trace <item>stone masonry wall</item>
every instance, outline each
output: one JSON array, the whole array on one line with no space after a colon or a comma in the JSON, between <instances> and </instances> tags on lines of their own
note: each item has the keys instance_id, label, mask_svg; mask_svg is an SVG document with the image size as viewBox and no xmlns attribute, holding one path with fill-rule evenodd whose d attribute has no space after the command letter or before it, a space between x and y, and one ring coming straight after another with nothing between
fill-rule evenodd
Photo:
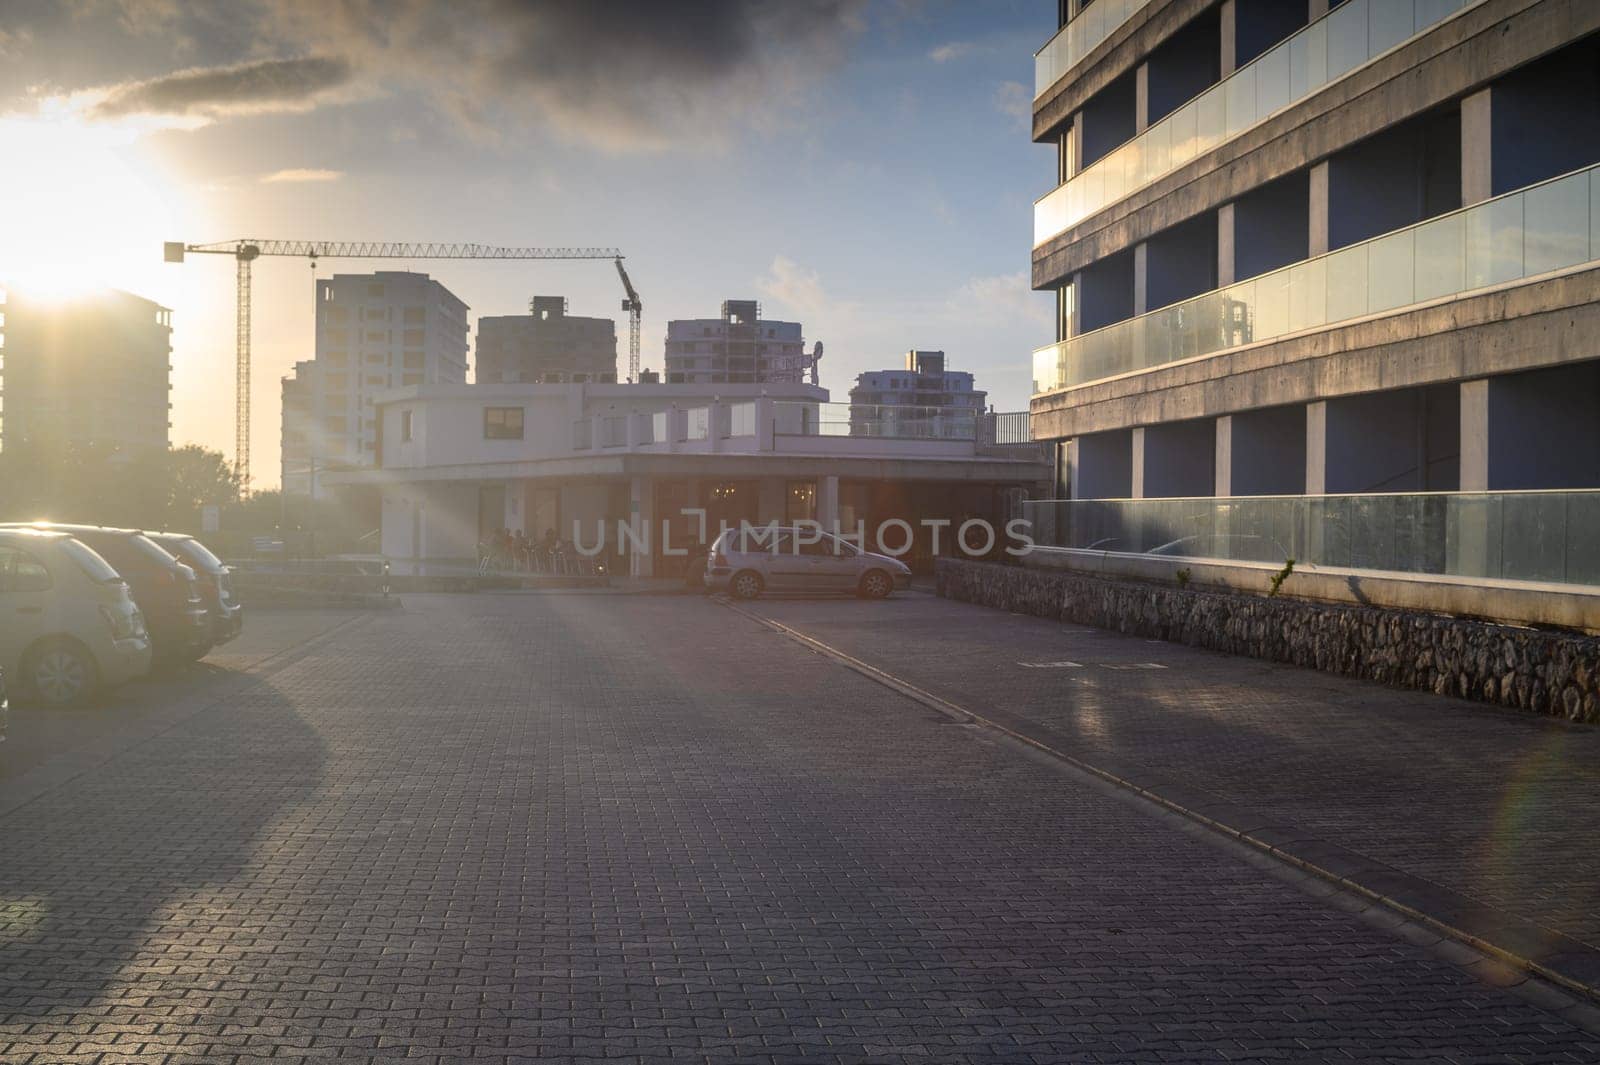
<instances>
[{"instance_id":1,"label":"stone masonry wall","mask_svg":"<svg viewBox=\"0 0 1600 1065\"><path fill-rule=\"evenodd\" d=\"M1511 627L1460 618L1405 611L1189 589L1055 571L942 558L936 563L936 593L951 599L1381 682L1392 686L1430 691L1586 722L1600 723L1600 638Z\"/></svg>"}]
</instances>

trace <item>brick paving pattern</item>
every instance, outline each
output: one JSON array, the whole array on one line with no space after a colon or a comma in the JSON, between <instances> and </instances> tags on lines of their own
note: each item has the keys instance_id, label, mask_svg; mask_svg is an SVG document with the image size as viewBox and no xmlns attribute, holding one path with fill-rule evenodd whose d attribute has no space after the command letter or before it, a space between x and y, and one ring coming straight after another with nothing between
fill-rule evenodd
<instances>
[{"instance_id":1,"label":"brick paving pattern","mask_svg":"<svg viewBox=\"0 0 1600 1065\"><path fill-rule=\"evenodd\" d=\"M916 595L844 613L825 600L762 600L759 611L965 707L1033 729L1091 764L1099 757L1142 766L1363 854L1584 942L1600 947L1600 942L1600 751L1600 730L1438 696L1388 689L1374 684ZM1083 668L1023 666L1042 662L1074 662Z\"/></svg>"},{"instance_id":2,"label":"brick paving pattern","mask_svg":"<svg viewBox=\"0 0 1600 1065\"><path fill-rule=\"evenodd\" d=\"M1352 1061L1595 1061L1600 1038L1261 870L1211 841L908 701L706 600L562 596L414 596L407 609L331 630L301 653L270 660L173 727L144 737L93 770L34 795L25 774L0 781L0 1059L8 1063L302 1060L768 1062ZM818 604L851 625L873 604Z\"/></svg>"}]
</instances>

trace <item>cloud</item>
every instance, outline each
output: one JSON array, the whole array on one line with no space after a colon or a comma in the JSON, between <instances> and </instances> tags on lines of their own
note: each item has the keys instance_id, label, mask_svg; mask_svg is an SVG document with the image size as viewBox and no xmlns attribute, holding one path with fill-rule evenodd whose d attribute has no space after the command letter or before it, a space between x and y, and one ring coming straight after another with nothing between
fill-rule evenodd
<instances>
[{"instance_id":1,"label":"cloud","mask_svg":"<svg viewBox=\"0 0 1600 1065\"><path fill-rule=\"evenodd\" d=\"M1025 269L1014 273L970 278L958 291L957 301L974 313L1031 322L1047 325L1051 322L1052 315L1047 298L1032 290L1030 272Z\"/></svg>"},{"instance_id":2,"label":"cloud","mask_svg":"<svg viewBox=\"0 0 1600 1065\"><path fill-rule=\"evenodd\" d=\"M787 313L794 313L815 318L822 314L829 305L817 272L804 267L783 255L779 255L774 258L769 274L756 281L757 292L764 298L782 306Z\"/></svg>"},{"instance_id":3,"label":"cloud","mask_svg":"<svg viewBox=\"0 0 1600 1065\"><path fill-rule=\"evenodd\" d=\"M315 105L319 97L350 82L353 73L349 60L333 56L318 56L301 58L265 60L235 65L184 70L156 78L112 87L88 110L89 118L112 119L135 115L203 116L306 110Z\"/></svg>"},{"instance_id":4,"label":"cloud","mask_svg":"<svg viewBox=\"0 0 1600 1065\"><path fill-rule=\"evenodd\" d=\"M973 45L969 42L949 42L933 48L928 54L928 58L937 63L944 63L962 57L972 51Z\"/></svg>"},{"instance_id":5,"label":"cloud","mask_svg":"<svg viewBox=\"0 0 1600 1065\"><path fill-rule=\"evenodd\" d=\"M344 176L343 170L295 168L280 170L267 175L260 180L264 183L282 183L327 182L339 180Z\"/></svg>"},{"instance_id":6,"label":"cloud","mask_svg":"<svg viewBox=\"0 0 1600 1065\"><path fill-rule=\"evenodd\" d=\"M1021 82L1007 81L1000 84L995 91L992 101L997 110L1016 119L1025 125L1032 116L1033 94Z\"/></svg>"},{"instance_id":7,"label":"cloud","mask_svg":"<svg viewBox=\"0 0 1600 1065\"><path fill-rule=\"evenodd\" d=\"M568 138L618 152L663 150L693 140L703 145L729 140L733 124L776 129L786 112L803 110L805 92L842 59L847 43L863 29L864 0L700 0L688 5L656 0L460 0L447 6L430 0L274 0L275 24L283 36L310 52L345 55L375 79L418 86L455 117L483 132L494 134L510 122L550 129Z\"/></svg>"}]
</instances>

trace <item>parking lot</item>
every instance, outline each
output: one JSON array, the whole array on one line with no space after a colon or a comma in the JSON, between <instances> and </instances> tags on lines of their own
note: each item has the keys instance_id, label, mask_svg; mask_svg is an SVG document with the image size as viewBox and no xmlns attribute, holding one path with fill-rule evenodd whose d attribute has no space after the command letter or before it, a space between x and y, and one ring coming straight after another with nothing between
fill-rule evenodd
<instances>
[{"instance_id":1,"label":"parking lot","mask_svg":"<svg viewBox=\"0 0 1600 1065\"><path fill-rule=\"evenodd\" d=\"M1330 887L984 728L963 725L750 616L699 596L408 595L402 612L255 614L243 637L185 674L133 684L85 711L19 710L0 760L0 1061L472 1060L477 1061L978 1061L1289 1060L1590 1061L1600 1055L1593 1011ZM1382 713L1394 722L1376 746L1414 764L1407 737L1433 745L1448 768L1470 760L1451 734L1502 747L1517 736L1546 760L1524 775L1520 814L1537 819L1546 788L1587 789L1589 731L1549 733L1484 712L1318 676L1027 620L912 593L887 600L760 600L752 609L951 702L1052 728L1078 751L1211 775L1211 786L1384 838L1382 775L1408 775L1374 756L1334 780L1339 742ZM1435 853L1412 841L1428 869L1474 825L1491 841L1545 854L1476 806L1490 773L1463 777L1460 826ZM1594 899L1553 861L1539 917L1588 936ZM1517 860L1478 851L1469 864L1515 899ZM1420 804L1419 840L1446 822L1442 804ZM1252 763L1260 781L1230 784Z\"/></svg>"}]
</instances>

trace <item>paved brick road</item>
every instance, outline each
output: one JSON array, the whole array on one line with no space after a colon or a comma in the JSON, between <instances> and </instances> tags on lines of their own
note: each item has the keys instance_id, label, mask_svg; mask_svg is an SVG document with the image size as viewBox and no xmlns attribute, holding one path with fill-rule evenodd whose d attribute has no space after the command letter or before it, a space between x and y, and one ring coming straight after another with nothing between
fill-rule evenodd
<instances>
[{"instance_id":1,"label":"paved brick road","mask_svg":"<svg viewBox=\"0 0 1600 1065\"><path fill-rule=\"evenodd\" d=\"M76 777L37 787L48 764L0 779L0 1061L12 1062L302 1059L1011 1062L1249 1060L1595 1061L1600 1042L1515 992L1487 986L1439 953L1393 936L1195 832L910 703L730 611L704 600L562 596L412 597L405 613L355 622L195 697L187 717ZM855 622L876 605L839 602L814 606Z\"/></svg>"},{"instance_id":2,"label":"paved brick road","mask_svg":"<svg viewBox=\"0 0 1600 1065\"><path fill-rule=\"evenodd\" d=\"M1084 760L1142 766L1263 814L1274 824L1289 824L1582 941L1600 944L1600 730L1496 708L1087 628L914 594L844 612L826 600L762 600L760 611L985 715L1031 726Z\"/></svg>"}]
</instances>

